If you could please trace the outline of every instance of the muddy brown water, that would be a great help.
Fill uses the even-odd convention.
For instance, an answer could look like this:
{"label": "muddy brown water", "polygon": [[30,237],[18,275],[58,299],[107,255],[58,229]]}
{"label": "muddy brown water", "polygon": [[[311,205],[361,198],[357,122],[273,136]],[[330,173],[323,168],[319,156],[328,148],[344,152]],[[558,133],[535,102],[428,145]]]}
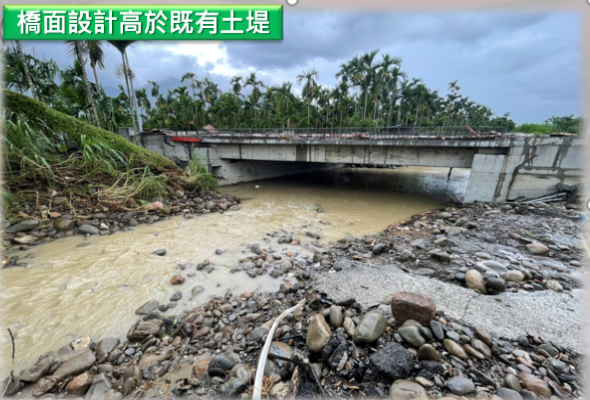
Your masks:
{"label": "muddy brown water", "polygon": [[[190,219],[174,217],[167,221],[134,227],[131,232],[121,232],[113,235],[85,238],[80,235],[65,238],[18,253],[21,259],[29,253],[28,268],[9,268],[1,271],[2,285],[0,296],[3,329],[0,338],[2,357],[1,379],[10,371],[10,341],[6,330],[9,326],[15,335],[16,349],[15,372],[33,365],[40,355],[59,348],[80,337],[89,336],[97,340],[107,336],[124,337],[128,329],[139,317],[133,312],[146,301],[155,300],[165,304],[175,290],[182,290],[183,297],[175,308],[164,315],[176,315],[228,290],[237,293],[248,291],[275,291],[283,280],[264,275],[251,280],[245,273],[230,274],[229,269],[250,252],[243,253],[247,244],[258,243],[264,248],[268,246],[263,240],[267,233],[283,229],[300,238],[303,246],[313,240],[305,236],[306,231],[319,232],[324,243],[333,242],[348,235],[355,236],[380,232],[390,224],[408,218],[414,214],[442,207],[445,201],[458,199],[465,190],[469,170],[453,170],[451,179],[447,180],[448,169],[401,168],[396,170],[374,169],[339,169],[225,187],[220,190],[242,198],[241,211],[207,214]],[[208,258],[215,266],[211,273],[193,270],[178,271],[178,264],[198,263]],[[276,238],[270,240],[273,249],[282,251],[286,249],[303,254],[312,252],[300,246],[277,245]],[[179,272],[185,276],[191,271],[197,274],[180,286],[173,286],[169,283],[172,276]],[[198,284],[206,288],[204,292],[191,301],[190,290]],[[158,249],[167,249],[167,254],[161,258],[152,253]],[[223,250],[223,255],[215,255],[215,249]],[[315,211],[320,206],[324,212]]]}

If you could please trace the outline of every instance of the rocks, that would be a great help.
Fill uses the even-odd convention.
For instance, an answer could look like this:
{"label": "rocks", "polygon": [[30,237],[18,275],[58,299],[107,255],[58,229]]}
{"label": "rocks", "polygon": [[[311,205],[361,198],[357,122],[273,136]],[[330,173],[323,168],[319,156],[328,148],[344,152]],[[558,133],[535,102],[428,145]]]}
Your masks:
{"label": "rocks", "polygon": [[172,285],[179,285],[184,283],[186,279],[183,276],[179,275],[174,275],[171,279],[171,281],[170,281]]}
{"label": "rocks", "polygon": [[263,340],[264,336],[268,333],[268,329],[264,328],[266,327],[259,326],[259,327],[254,328],[251,332],[246,335],[246,340],[249,342],[259,342]]}
{"label": "rocks", "polygon": [[96,347],[96,351],[97,355],[106,354],[110,353],[112,351],[119,345],[120,341],[118,338],[107,337],[98,342],[97,346]]}
{"label": "rocks", "polygon": [[4,233],[12,234],[22,232],[30,231],[38,227],[39,225],[39,221],[34,219],[30,219],[32,220],[28,220],[22,221],[10,226],[4,230],[6,232]]}
{"label": "rocks", "polygon": [[415,257],[414,253],[407,249],[405,249],[400,253],[399,258],[402,261],[406,261],[410,259],[414,259]]}
{"label": "rocks", "polygon": [[348,317],[345,317],[342,325],[345,331],[350,337],[354,337],[354,335],[356,331],[356,327],[352,318]]}
{"label": "rocks", "polygon": [[422,336],[418,327],[414,325],[409,326],[401,327],[397,332],[407,343],[414,347],[419,347],[423,345],[426,341]]}
{"label": "rocks", "polygon": [[106,377],[104,373],[102,373],[95,376],[92,381],[92,384],[86,394],[85,400],[97,400],[101,398],[108,392],[111,390],[111,385],[109,381]]}
{"label": "rocks", "polygon": [[159,319],[149,319],[147,320],[141,320],[135,325],[131,327],[127,334],[127,338],[131,341],[140,341],[151,335],[152,336],[157,336],[159,332],[163,322]]}
{"label": "rocks", "polygon": [[465,278],[466,286],[482,294],[487,294],[486,284],[485,283],[482,276],[479,271],[473,269],[466,271]]}
{"label": "rocks", "polygon": [[399,292],[392,297],[391,305],[392,314],[398,323],[402,323],[408,319],[412,319],[422,324],[427,323],[434,319],[436,311],[436,305],[432,300],[423,294],[406,292]]}
{"label": "rocks", "polygon": [[99,229],[96,227],[92,225],[88,224],[84,223],[86,224],[83,224],[78,227],[78,233],[85,234],[95,235],[99,234]]}
{"label": "rocks", "polygon": [[224,377],[229,373],[236,364],[236,362],[229,358],[224,355],[217,355],[209,362],[208,367],[208,374],[211,376],[220,376]]}
{"label": "rocks", "polygon": [[70,383],[67,388],[67,394],[75,396],[81,396],[85,394],[87,390],[90,386],[92,382],[92,376],[89,372],[84,372],[73,379]]}
{"label": "rocks", "polygon": [[428,398],[426,391],[421,385],[415,382],[404,380],[396,380],[391,386],[389,390],[389,399],[393,400],[410,399],[424,399]]}
{"label": "rocks", "polygon": [[166,255],[167,251],[164,249],[159,249],[154,252],[154,254],[158,256],[162,256]]}
{"label": "rocks", "polygon": [[20,376],[20,380],[24,382],[28,382],[35,383],[42,377],[47,374],[52,365],[54,360],[54,356],[49,356],[42,359],[34,366],[25,370],[21,371]]}
{"label": "rocks", "polygon": [[191,295],[193,298],[197,296],[206,290],[205,289],[203,286],[195,286],[195,287],[191,289]]}
{"label": "rocks", "polygon": [[521,400],[524,398],[517,391],[507,388],[500,387],[496,392],[496,395],[502,399],[503,400]]}
{"label": "rocks", "polygon": [[159,302],[152,300],[153,301],[149,301],[138,308],[138,309],[134,312],[139,315],[143,315],[148,314],[157,309],[159,305]]}
{"label": "rocks", "polygon": [[433,333],[434,337],[439,341],[443,341],[445,337],[444,331],[440,322],[434,320],[429,322],[429,324],[430,328]]}
{"label": "rocks", "polygon": [[542,344],[537,348],[540,350],[542,350],[549,354],[549,356],[554,357],[556,357],[559,353],[559,352],[556,348],[549,344]]}
{"label": "rocks", "polygon": [[357,343],[371,343],[378,339],[384,332],[387,325],[387,322],[384,316],[380,313],[376,311],[372,311],[364,314],[356,328],[353,340]]}
{"label": "rocks", "polygon": [[500,274],[504,273],[508,271],[508,268],[503,264],[495,261],[489,260],[488,261],[484,261],[477,264],[481,267],[486,271],[492,271],[497,273]]}
{"label": "rocks", "polygon": [[450,354],[455,356],[461,359],[467,360],[468,356],[465,350],[458,344],[452,340],[450,339],[444,339],[443,343],[446,349]]}
{"label": "rocks", "polygon": [[315,314],[311,319],[307,333],[306,344],[311,352],[321,352],[328,343],[331,337],[332,333],[329,326],[326,322],[322,314]]}
{"label": "rocks", "polygon": [[534,255],[543,255],[549,252],[549,248],[546,246],[540,243],[531,243],[526,245],[526,250],[530,253]]}
{"label": "rocks", "polygon": [[568,365],[564,362],[554,358],[548,358],[543,364],[543,366],[557,375],[565,375],[569,373],[569,369]]}
{"label": "rocks", "polygon": [[413,360],[413,356],[409,351],[399,344],[394,342],[390,342],[384,347],[380,349],[370,357],[370,361],[378,373],[388,379],[393,380],[408,377],[411,371]]}
{"label": "rocks", "polygon": [[458,395],[464,395],[472,393],[475,391],[475,386],[473,382],[469,379],[462,377],[457,376],[452,378],[447,382],[447,386],[452,393]]}
{"label": "rocks", "polygon": [[331,325],[337,328],[341,326],[343,322],[343,317],[342,312],[340,307],[333,304],[330,308],[330,321]]}
{"label": "rocks", "polygon": [[504,377],[504,382],[506,386],[507,387],[515,391],[520,392],[522,389],[519,379],[514,375],[512,374],[506,374]]}
{"label": "rocks", "polygon": [[75,229],[75,221],[70,219],[62,218],[57,218],[53,223],[54,228],[61,231],[71,231]]}
{"label": "rocks", "polygon": [[14,376],[14,377],[9,376],[9,377],[5,379],[1,388],[0,389],[5,395],[10,396],[15,394],[21,389],[21,385],[22,385],[19,377],[18,376]]}
{"label": "rocks", "polygon": [[242,380],[234,377],[229,379],[222,387],[222,391],[225,396],[231,397],[235,397],[239,395],[244,392],[248,388],[248,384]]}
{"label": "rocks", "polygon": [[386,249],[386,245],[382,243],[377,243],[372,249],[372,253],[375,255],[381,254]]}
{"label": "rocks", "polygon": [[181,299],[182,297],[182,292],[178,291],[174,291],[170,298],[170,301],[177,301]]}
{"label": "rocks", "polygon": [[546,382],[530,373],[521,371],[518,375],[524,386],[526,388],[534,393],[538,396],[549,398],[552,394],[551,390]]}
{"label": "rocks", "polygon": [[25,236],[21,236],[13,238],[13,241],[19,244],[24,245],[31,245],[35,243],[39,240],[38,238],[32,235],[23,235]]}
{"label": "rocks", "polygon": [[545,285],[546,285],[547,288],[556,292],[561,292],[563,291],[563,287],[558,281],[554,280],[548,280]]}
{"label": "rocks", "polygon": [[507,281],[512,282],[521,282],[525,279],[524,274],[520,271],[514,270],[510,270],[503,274],[503,278]]}
{"label": "rocks", "polygon": [[485,280],[485,282],[486,288],[490,291],[492,291],[496,293],[504,292],[506,287],[506,283],[504,279],[500,278],[497,278],[491,277]]}
{"label": "rocks", "polygon": [[441,360],[440,354],[438,352],[432,345],[428,344],[423,344],[420,348],[418,354],[418,360],[427,360],[436,361],[440,362]]}
{"label": "rocks", "polygon": [[72,376],[83,372],[92,366],[95,362],[96,358],[93,352],[88,350],[84,350],[79,354],[69,359],[59,366],[59,368],[53,373],[52,378],[58,380]]}
{"label": "rocks", "polygon": [[486,357],[488,358],[492,357],[491,349],[482,341],[477,339],[473,339],[471,342],[471,346],[476,350],[481,353]]}

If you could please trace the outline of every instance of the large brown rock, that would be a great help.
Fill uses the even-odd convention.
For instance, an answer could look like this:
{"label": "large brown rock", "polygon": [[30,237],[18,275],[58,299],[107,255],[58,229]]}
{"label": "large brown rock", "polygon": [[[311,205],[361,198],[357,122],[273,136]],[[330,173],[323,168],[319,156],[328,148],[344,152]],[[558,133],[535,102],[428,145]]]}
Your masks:
{"label": "large brown rock", "polygon": [[522,371],[518,375],[524,386],[529,390],[535,393],[537,396],[549,398],[553,394],[547,383],[539,378],[529,373]]}
{"label": "large brown rock", "polygon": [[184,283],[185,282],[185,278],[179,275],[174,275],[171,279],[171,284],[174,285],[179,285]]}
{"label": "large brown rock", "polygon": [[93,376],[88,372],[84,372],[73,379],[70,383],[67,388],[67,392],[69,395],[80,396],[84,395],[90,386],[92,382]]}
{"label": "large brown rock", "polygon": [[429,322],[434,319],[436,311],[436,305],[430,298],[422,294],[407,292],[399,292],[392,297],[391,304],[392,313],[397,323],[402,323],[408,319],[412,319],[424,324]]}

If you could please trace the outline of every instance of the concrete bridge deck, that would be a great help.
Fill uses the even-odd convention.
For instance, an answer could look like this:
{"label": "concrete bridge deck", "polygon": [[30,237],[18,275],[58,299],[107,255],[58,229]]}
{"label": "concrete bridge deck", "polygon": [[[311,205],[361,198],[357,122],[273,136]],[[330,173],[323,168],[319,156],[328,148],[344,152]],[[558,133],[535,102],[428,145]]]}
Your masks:
{"label": "concrete bridge deck", "polygon": [[[498,202],[545,196],[556,192],[555,185],[561,183],[572,185],[579,183],[582,178],[582,139],[578,136],[543,136],[516,134],[499,134],[495,131],[483,132],[477,135],[470,132],[446,132],[436,135],[371,131],[346,132],[342,133],[305,131],[307,132],[283,131],[258,133],[226,132],[201,133],[193,132],[144,132],[141,136],[142,146],[173,159],[189,160],[196,154],[199,158],[208,160],[210,171],[227,184],[281,176],[345,164],[415,166],[455,168],[471,168],[471,174],[463,202],[485,201]],[[171,141],[170,135],[201,139],[198,143],[180,143]]]}

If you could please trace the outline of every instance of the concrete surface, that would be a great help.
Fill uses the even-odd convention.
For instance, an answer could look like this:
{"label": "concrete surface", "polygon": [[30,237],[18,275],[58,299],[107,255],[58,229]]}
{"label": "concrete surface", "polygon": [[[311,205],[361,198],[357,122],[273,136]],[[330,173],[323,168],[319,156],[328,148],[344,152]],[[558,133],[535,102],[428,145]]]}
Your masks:
{"label": "concrete surface", "polygon": [[[471,168],[471,174],[463,201],[467,203],[481,202],[499,202],[542,197],[556,192],[555,183],[574,185],[582,181],[582,139],[578,137],[508,136],[482,140],[387,139],[379,140],[319,139],[297,137],[283,138],[203,136],[201,143],[184,143],[172,142],[159,134],[142,134],[141,139],[142,146],[172,159],[187,161],[196,153],[200,159],[207,160],[210,171],[227,184],[263,179],[314,170],[314,166],[307,168],[306,163],[316,166],[346,164],[374,164],[458,168]],[[236,162],[243,163],[236,167]]]}
{"label": "concrete surface", "polygon": [[582,335],[581,290],[577,289],[570,292],[557,293],[549,290],[536,292],[503,293],[495,296],[481,295],[470,289],[421,276],[403,272],[394,265],[382,266],[372,266],[367,264],[334,273],[319,273],[314,276],[314,288],[325,293],[335,301],[352,294],[364,309],[379,306],[379,310],[391,316],[390,307],[382,305],[386,297],[401,291],[417,292],[429,296],[446,315],[463,320],[468,323],[487,328],[494,336],[516,339],[518,335],[527,333],[537,335],[544,339],[581,353],[584,349]]}

